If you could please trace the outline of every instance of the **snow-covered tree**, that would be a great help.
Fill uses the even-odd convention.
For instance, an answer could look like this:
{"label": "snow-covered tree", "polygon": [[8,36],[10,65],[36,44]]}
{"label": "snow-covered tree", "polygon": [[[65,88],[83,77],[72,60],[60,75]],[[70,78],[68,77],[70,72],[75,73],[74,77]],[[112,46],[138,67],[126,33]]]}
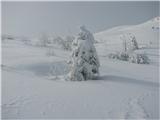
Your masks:
{"label": "snow-covered tree", "polygon": [[130,33],[129,36],[130,34],[131,45],[131,49],[134,50],[138,49],[138,44],[136,38],[133,34]]}
{"label": "snow-covered tree", "polygon": [[135,36],[131,33],[126,33],[128,34],[124,34],[120,36],[120,38],[123,42],[123,52],[130,53],[137,49],[138,49],[138,44]]}
{"label": "snow-covered tree", "polygon": [[94,42],[94,38],[92,34],[84,27],[86,26],[81,26],[80,29],[81,30],[77,37],[76,36],[76,40],[75,38],[76,43],[73,48],[74,48],[72,53],[70,62],[69,62],[71,66],[71,70],[69,74],[69,76],[70,80],[77,81],[92,79],[95,75],[99,75],[99,67],[100,65],[96,50],[93,44]]}
{"label": "snow-covered tree", "polygon": [[127,39],[126,36],[127,38],[126,34],[124,34],[120,36],[120,38],[122,41],[122,45],[123,51],[121,52],[127,52],[128,50],[128,43],[127,45],[128,41]]}
{"label": "snow-covered tree", "polygon": [[53,44],[55,44],[59,45],[62,49],[67,50],[71,50],[72,48],[71,49],[72,45],[72,40],[73,42],[74,38],[73,36],[69,36],[69,35],[65,37],[58,36],[54,38],[52,38]]}
{"label": "snow-covered tree", "polygon": [[72,36],[66,36],[64,40],[63,38],[63,41],[61,43],[61,47],[65,50],[72,50],[72,42],[74,39],[74,37]]}
{"label": "snow-covered tree", "polygon": [[64,46],[66,50],[72,50],[72,43],[75,38],[73,36],[69,36],[69,35],[65,37],[65,46]]}
{"label": "snow-covered tree", "polygon": [[56,44],[60,44],[64,41],[62,37],[58,36],[54,38],[53,39],[53,43]]}

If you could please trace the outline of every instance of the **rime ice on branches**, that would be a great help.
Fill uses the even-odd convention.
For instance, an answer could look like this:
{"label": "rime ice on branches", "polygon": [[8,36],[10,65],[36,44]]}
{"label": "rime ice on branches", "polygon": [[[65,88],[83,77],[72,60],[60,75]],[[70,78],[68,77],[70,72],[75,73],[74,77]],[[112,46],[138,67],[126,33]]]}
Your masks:
{"label": "rime ice on branches", "polygon": [[69,79],[73,81],[80,81],[85,80],[92,79],[96,76],[99,75],[99,67],[100,65],[96,50],[94,46],[94,38],[92,34],[84,27],[86,26],[81,26],[80,28],[80,32],[76,38],[75,40],[76,42],[74,44],[74,48],[72,52],[70,63],[71,69],[69,75]]}

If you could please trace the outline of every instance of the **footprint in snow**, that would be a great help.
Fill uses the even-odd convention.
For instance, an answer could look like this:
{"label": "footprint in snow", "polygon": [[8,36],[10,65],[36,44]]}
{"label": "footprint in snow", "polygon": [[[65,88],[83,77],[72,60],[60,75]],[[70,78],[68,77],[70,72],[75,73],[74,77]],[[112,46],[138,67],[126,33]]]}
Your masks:
{"label": "footprint in snow", "polygon": [[130,119],[128,118],[132,119],[130,118],[135,119],[140,119],[138,118],[144,119],[149,118],[149,115],[146,111],[142,105],[142,102],[139,100],[143,100],[141,97],[139,98],[129,99],[127,108],[127,112],[125,114],[125,119]]}

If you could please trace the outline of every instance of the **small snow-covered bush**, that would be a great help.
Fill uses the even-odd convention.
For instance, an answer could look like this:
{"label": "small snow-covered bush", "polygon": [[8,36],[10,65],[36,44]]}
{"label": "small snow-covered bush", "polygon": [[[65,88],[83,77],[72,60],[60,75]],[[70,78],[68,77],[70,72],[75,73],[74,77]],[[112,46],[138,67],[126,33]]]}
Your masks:
{"label": "small snow-covered bush", "polygon": [[108,58],[112,59],[116,59],[120,60],[127,61],[134,63],[141,64],[149,64],[150,61],[147,55],[143,53],[144,54],[140,53],[133,53],[131,54],[123,52],[119,52],[121,53],[110,53],[108,56]]}
{"label": "small snow-covered bush", "polygon": [[108,53],[108,58],[113,59],[118,59],[119,58],[118,53],[110,53],[109,55]]}
{"label": "small snow-covered bush", "polygon": [[72,43],[75,38],[72,36],[66,36],[65,39],[65,49],[68,50],[72,50]]}
{"label": "small snow-covered bush", "polygon": [[8,40],[6,39],[11,40],[15,40],[15,37],[11,35],[9,35],[3,34],[1,37],[2,42],[4,40]]}
{"label": "small snow-covered bush", "polygon": [[149,64],[150,61],[147,55],[146,54],[142,54],[138,53],[140,54],[133,53],[135,54],[131,54],[129,57],[129,61],[133,63],[142,64]]}
{"label": "small snow-covered bush", "polygon": [[108,58],[113,59],[117,59],[127,61],[129,57],[129,55],[127,53],[123,52],[118,52],[116,53],[110,53],[108,56]]}
{"label": "small snow-covered bush", "polygon": [[129,54],[125,52],[120,52],[118,55],[118,59],[125,61],[128,61],[129,57]]}
{"label": "small snow-covered bush", "polygon": [[128,61],[129,57],[128,53],[124,52],[118,52],[116,53],[110,53],[108,56],[108,58],[113,59],[117,59],[125,61]]}
{"label": "small snow-covered bush", "polygon": [[72,42],[74,39],[74,37],[72,36],[67,36],[64,38],[63,38],[59,36],[55,38],[53,38],[52,42],[53,40],[53,44],[57,44],[58,45],[64,50],[71,50],[72,48]]}
{"label": "small snow-covered bush", "polygon": [[67,41],[63,41],[61,44],[62,49],[67,50],[71,50],[71,43]]}
{"label": "small snow-covered bush", "polygon": [[61,44],[62,42],[63,41],[64,41],[62,37],[58,36],[56,38],[55,36],[52,40],[53,43],[56,44]]}

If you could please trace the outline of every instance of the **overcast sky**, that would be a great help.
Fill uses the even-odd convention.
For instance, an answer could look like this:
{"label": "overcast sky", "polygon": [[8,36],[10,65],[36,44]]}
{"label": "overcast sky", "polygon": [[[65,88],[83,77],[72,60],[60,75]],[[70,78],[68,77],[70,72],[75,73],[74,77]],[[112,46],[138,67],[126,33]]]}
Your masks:
{"label": "overcast sky", "polygon": [[2,33],[7,34],[28,36],[33,36],[35,37],[42,33],[55,34],[59,35],[76,34],[78,31],[78,26],[82,25],[86,25],[91,32],[97,32],[105,30],[111,28],[115,26],[124,25],[129,25],[138,24],[144,22],[157,16],[159,16],[159,2],[2,2]]}

